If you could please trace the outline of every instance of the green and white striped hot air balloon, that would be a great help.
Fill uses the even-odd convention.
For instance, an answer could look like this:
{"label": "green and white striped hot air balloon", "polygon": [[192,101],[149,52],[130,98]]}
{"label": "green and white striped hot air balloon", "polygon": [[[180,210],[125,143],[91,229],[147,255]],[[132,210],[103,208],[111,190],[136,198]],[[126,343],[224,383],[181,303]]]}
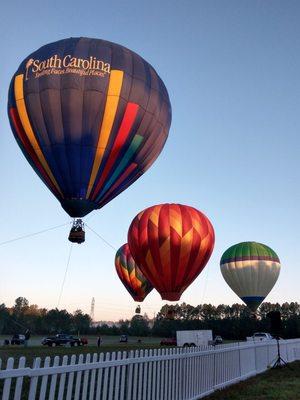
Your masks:
{"label": "green and white striped hot air balloon", "polygon": [[280,261],[276,253],[269,247],[263,244],[255,242],[243,242],[232,246],[224,252],[220,262],[220,266],[222,274],[226,282],[230,287],[244,302],[252,312],[256,312],[257,309],[272,289],[278,278],[281,266]]}

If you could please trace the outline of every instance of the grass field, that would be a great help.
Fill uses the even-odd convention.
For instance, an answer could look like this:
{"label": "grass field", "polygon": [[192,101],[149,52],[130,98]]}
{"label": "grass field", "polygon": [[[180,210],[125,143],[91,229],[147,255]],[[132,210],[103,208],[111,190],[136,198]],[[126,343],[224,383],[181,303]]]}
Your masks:
{"label": "grass field", "polygon": [[[32,366],[33,360],[37,357],[45,358],[47,356],[51,356],[51,357],[76,354],[81,354],[106,352],[121,351],[126,351],[138,349],[159,348],[159,345],[161,338],[145,337],[128,337],[128,343],[119,343],[119,336],[101,336],[102,342],[100,348],[97,347],[97,336],[87,336],[88,342],[88,346],[72,347],[63,346],[55,347],[42,346],[41,343],[42,337],[34,337],[30,339],[28,347],[20,346],[0,346],[0,358],[2,361],[3,367],[10,356],[17,360],[22,356],[26,356],[26,366]],[[4,337],[0,337],[1,345],[3,342]],[[138,342],[139,338],[142,342]]]}
{"label": "grass field", "polygon": [[204,398],[208,400],[300,400],[300,362],[295,362],[286,367],[274,370],[270,370],[253,378],[247,380],[220,391],[216,392],[212,395]]}

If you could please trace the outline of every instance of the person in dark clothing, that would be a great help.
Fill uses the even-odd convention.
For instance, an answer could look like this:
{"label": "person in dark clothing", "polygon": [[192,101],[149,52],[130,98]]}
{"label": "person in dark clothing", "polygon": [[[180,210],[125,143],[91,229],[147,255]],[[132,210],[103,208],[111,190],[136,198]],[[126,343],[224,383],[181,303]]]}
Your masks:
{"label": "person in dark clothing", "polygon": [[97,340],[97,347],[99,348],[101,344],[101,337],[99,336]]}

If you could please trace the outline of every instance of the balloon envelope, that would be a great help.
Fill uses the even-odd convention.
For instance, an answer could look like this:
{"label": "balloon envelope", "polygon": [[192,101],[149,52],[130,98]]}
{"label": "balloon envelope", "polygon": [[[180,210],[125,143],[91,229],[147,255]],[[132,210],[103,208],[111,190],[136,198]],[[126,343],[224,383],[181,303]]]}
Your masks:
{"label": "balloon envelope", "polygon": [[162,204],[150,207],[138,214],[132,222],[128,232],[128,242],[131,253],[143,273],[161,295],[162,299],[173,301],[179,300],[182,293],[194,280],[204,268],[212,252],[214,244],[214,230],[208,218],[199,211],[192,207],[178,204]]}
{"label": "balloon envelope", "polygon": [[152,291],[153,287],[148,281],[142,273],[135,262],[130,252],[128,244],[126,242],[117,252],[115,258],[115,265],[117,273],[121,281],[127,290],[135,301],[142,302],[147,295]]}
{"label": "balloon envelope", "polygon": [[65,211],[72,217],[82,217],[95,209],[100,208],[124,190],[144,173],[157,158],[166,141],[171,120],[171,107],[167,91],[163,83],[152,66],[135,53],[120,45],[99,39],[79,38],[71,38],[45,45],[27,57],[21,64],[12,79],[9,92],[8,113],[14,135],[25,156],[35,171],[60,202]]}
{"label": "balloon envelope", "polygon": [[276,283],[280,272],[280,261],[276,253],[269,247],[263,244],[254,242],[243,242],[230,247],[222,256],[220,266],[223,277],[232,290],[238,295],[254,313]]}

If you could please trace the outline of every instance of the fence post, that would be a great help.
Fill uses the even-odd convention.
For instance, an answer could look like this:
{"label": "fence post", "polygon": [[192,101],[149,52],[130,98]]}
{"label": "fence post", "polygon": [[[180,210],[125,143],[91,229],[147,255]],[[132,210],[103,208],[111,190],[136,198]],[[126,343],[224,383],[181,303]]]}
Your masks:
{"label": "fence post", "polygon": [[[10,397],[11,379],[12,378],[6,378],[4,384],[3,393],[2,397],[3,399],[7,399]],[[14,363],[14,358],[10,357],[7,361],[6,370],[8,370],[13,369]]]}
{"label": "fence post", "polygon": [[[56,389],[57,375],[58,374],[53,374],[51,378],[51,381],[49,395],[49,400],[54,400],[55,396]],[[57,367],[59,364],[59,360],[60,362],[59,356],[56,356],[54,359],[53,367]]]}
{"label": "fence post", "polygon": [[[152,374],[153,362],[149,362],[148,367],[148,381],[147,396],[147,400],[151,400],[151,396],[152,382]],[[149,357],[152,357],[153,353],[153,351],[151,348],[149,351]],[[146,397],[145,398],[146,400]]]}
{"label": "fence post", "polygon": [[[30,388],[28,398],[28,400],[34,400],[36,395],[36,390],[38,381],[38,377],[32,377],[30,383]],[[33,369],[36,369],[40,367],[41,359],[42,358],[37,358],[34,360]]]}
{"label": "fence post", "polygon": [[[76,375],[76,382],[75,387],[74,400],[79,400],[80,391],[81,381],[82,372],[80,371],[78,371]],[[83,354],[80,354],[78,360],[78,364],[82,364],[83,362]]]}
{"label": "fence post", "polygon": [[[117,400],[118,399],[120,398],[119,394],[120,390],[120,375],[122,367],[121,366],[117,366],[116,369],[115,378],[115,382],[114,387],[115,385],[115,391],[114,396]],[[121,360],[122,358],[122,354],[119,350],[117,353],[117,360]],[[93,400],[92,398],[89,400]]]}
{"label": "fence post", "polygon": [[[107,400],[106,399],[107,397],[108,387],[108,381],[109,369],[111,368],[104,368],[104,374],[103,391],[103,395],[102,393],[103,399]],[[105,356],[105,361],[110,361],[110,353],[106,353]]]}
{"label": "fence post", "polygon": [[145,361],[143,364],[143,368],[142,387],[142,399],[146,399],[147,397],[147,388],[149,384],[149,364],[150,364],[148,360],[148,351],[146,348],[144,351],[144,357]]}
{"label": "fence post", "polygon": [[[95,387],[96,369],[93,369],[91,372],[91,378],[89,388],[89,400],[93,400],[94,398]],[[98,358],[98,354],[96,353],[93,354],[92,362],[95,363],[97,362]]]}
{"label": "fence post", "polygon": [[239,359],[239,374],[240,378],[242,377],[241,364],[241,351],[240,344],[238,341],[238,345]]}
{"label": "fence post", "polygon": [[[18,377],[16,381],[16,385],[14,397],[14,400],[20,400],[21,398],[22,389],[23,381],[23,377]],[[24,368],[26,363],[26,359],[25,357],[21,357],[19,360],[19,363],[18,368]]]}
{"label": "fence post", "polygon": [[[68,382],[67,391],[66,400],[71,400],[72,396],[73,388],[74,376],[74,372],[70,372],[68,378]],[[76,355],[72,355],[71,358],[70,364],[71,366],[75,364],[76,360]]]}
{"label": "fence post", "polygon": [[216,364],[215,360],[216,358],[216,353],[215,353],[216,351],[214,347],[213,354],[213,366],[214,376],[213,383],[214,381],[213,385],[213,389],[215,390],[216,384]]}
{"label": "fence post", "polygon": [[255,371],[257,374],[257,361],[256,346],[254,342],[253,347],[254,352],[255,364]]}
{"label": "fence post", "polygon": [[[129,364],[129,370],[127,376],[127,397],[125,398],[129,399],[127,400],[132,399],[132,386],[133,368],[133,364]],[[129,358],[133,358],[134,354],[134,352],[132,349],[129,354]]]}
{"label": "fence post", "polygon": [[[59,391],[58,394],[58,400],[63,400],[64,395],[64,391],[66,378],[66,373],[64,373],[60,375]],[[62,364],[63,366],[68,365],[68,356],[66,355],[64,356],[63,357]]]}
{"label": "fence post", "polygon": [[[96,388],[96,400],[99,400],[101,395],[102,384],[103,372],[103,368],[99,368],[98,371],[97,381]],[[99,358],[99,362],[103,362],[104,358],[104,353],[100,353]]]}
{"label": "fence post", "polygon": [[[127,366],[125,365],[121,367],[121,377],[120,392],[119,399],[117,400],[124,400],[125,398],[126,393],[125,390],[125,381],[127,369]],[[127,357],[127,352],[125,351],[123,351],[121,359],[126,359]]]}
{"label": "fence post", "polygon": [[[110,367],[109,385],[110,386],[108,394],[108,399],[111,400],[113,399],[114,390],[115,386],[115,367],[112,366],[113,367]],[[116,358],[116,354],[114,351],[111,355],[111,361],[114,361]]]}

